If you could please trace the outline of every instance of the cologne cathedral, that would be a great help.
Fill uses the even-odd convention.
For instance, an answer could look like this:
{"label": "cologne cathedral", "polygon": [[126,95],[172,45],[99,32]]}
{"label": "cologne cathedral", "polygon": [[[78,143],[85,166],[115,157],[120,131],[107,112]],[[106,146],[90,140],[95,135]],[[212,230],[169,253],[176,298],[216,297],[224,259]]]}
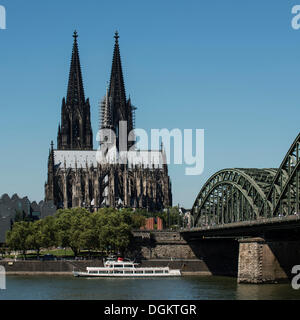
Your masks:
{"label": "cologne cathedral", "polygon": [[[169,177],[165,154],[162,147],[157,150],[136,150],[137,157],[130,158],[123,162],[100,161],[97,157],[97,150],[93,150],[93,133],[91,125],[90,102],[85,97],[78,48],[77,35],[76,30],[73,35],[74,39],[67,92],[67,97],[62,99],[61,114],[61,122],[58,127],[57,142],[56,150],[52,141],[48,161],[48,174],[45,186],[45,201],[52,201],[59,208],[85,207],[92,210],[102,207],[121,207],[142,208],[152,211],[159,211],[172,204],[171,182]],[[112,130],[116,139],[116,147],[118,142],[125,139],[127,148],[132,148],[135,140],[126,133],[132,133],[135,125],[135,108],[126,96],[122,70],[119,43],[119,36],[116,31],[110,81],[106,93],[100,104],[100,130]],[[120,123],[126,123],[125,137],[123,131],[119,129]],[[98,150],[104,147],[100,141]]]}

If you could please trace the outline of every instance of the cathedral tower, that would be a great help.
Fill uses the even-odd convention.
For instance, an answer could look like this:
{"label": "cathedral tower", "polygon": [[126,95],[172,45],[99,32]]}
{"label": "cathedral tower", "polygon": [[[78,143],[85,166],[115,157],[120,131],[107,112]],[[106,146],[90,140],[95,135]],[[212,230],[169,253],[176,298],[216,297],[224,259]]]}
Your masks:
{"label": "cathedral tower", "polygon": [[[74,39],[68,86],[67,95],[62,101],[61,116],[61,123],[58,128],[57,149],[55,149],[52,141],[48,159],[48,173],[45,185],[45,201],[52,200],[58,208],[86,207],[93,211],[105,206],[114,207],[126,207],[145,208],[152,211],[159,211],[172,204],[171,183],[167,166],[163,160],[164,156],[163,149],[159,150],[137,150],[139,157],[127,157],[127,163],[101,163],[97,156],[97,150],[93,150],[89,99],[85,99],[79,56],[76,30],[73,35]],[[133,145],[134,141],[128,141],[128,135],[134,127],[134,108],[131,104],[131,100],[126,98],[119,46],[119,36],[116,31],[110,81],[101,104],[101,129],[112,129],[117,137],[117,147],[119,147],[119,141],[127,140],[127,150],[118,151],[126,151]],[[120,121],[125,121],[127,131],[124,136],[120,128]]]}
{"label": "cathedral tower", "polygon": [[89,99],[85,99],[84,90],[79,57],[79,53],[77,41],[77,32],[75,31],[73,35],[74,39],[68,84],[67,97],[62,99],[61,116],[61,123],[59,126],[58,131],[57,142],[58,150],[93,150],[93,137],[90,116],[90,108]]}
{"label": "cathedral tower", "polygon": [[[117,147],[119,144],[119,139],[122,138],[119,131],[119,125],[120,121],[127,121],[127,137],[131,130],[134,129],[134,113],[136,108],[131,104],[130,97],[127,101],[123,75],[119,44],[119,36],[118,32],[115,32],[115,40],[111,72],[110,81],[108,91],[101,104],[101,109],[102,117],[101,128],[104,129],[109,128],[113,129],[116,135],[117,143]],[[134,142],[127,142],[128,149]]]}

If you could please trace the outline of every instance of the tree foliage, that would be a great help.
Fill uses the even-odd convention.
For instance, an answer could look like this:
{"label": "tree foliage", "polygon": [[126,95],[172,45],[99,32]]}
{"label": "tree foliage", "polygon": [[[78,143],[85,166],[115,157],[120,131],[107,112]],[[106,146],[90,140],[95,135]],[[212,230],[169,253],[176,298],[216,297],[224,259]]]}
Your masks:
{"label": "tree foliage", "polygon": [[96,250],[125,253],[133,241],[132,230],[140,227],[145,224],[145,217],[141,214],[128,209],[117,210],[112,208],[104,208],[92,213],[83,208],[74,208],[72,209],[62,209],[58,210],[55,216],[50,216],[43,219],[31,222],[20,221],[13,224],[12,230],[7,233],[6,242],[9,247],[14,250],[21,250],[25,255],[27,250],[36,250],[38,256],[42,248],[48,248],[53,246],[70,247],[76,256],[83,250]]}
{"label": "tree foliage", "polygon": [[28,241],[27,239],[30,235],[30,231],[29,222],[22,221],[14,223],[13,228],[13,229],[7,232],[6,237],[6,244],[11,248],[14,250],[18,250],[21,251],[25,256],[27,250],[29,249],[28,245]]}
{"label": "tree foliage", "polygon": [[167,228],[174,229],[179,228],[177,227],[183,226],[183,215],[181,214],[178,206],[173,206],[175,207],[170,207],[166,208],[163,212],[158,212],[156,213],[150,212],[144,209],[137,209],[136,212],[139,216],[143,216],[146,218],[154,217],[158,217],[162,219],[164,224]]}

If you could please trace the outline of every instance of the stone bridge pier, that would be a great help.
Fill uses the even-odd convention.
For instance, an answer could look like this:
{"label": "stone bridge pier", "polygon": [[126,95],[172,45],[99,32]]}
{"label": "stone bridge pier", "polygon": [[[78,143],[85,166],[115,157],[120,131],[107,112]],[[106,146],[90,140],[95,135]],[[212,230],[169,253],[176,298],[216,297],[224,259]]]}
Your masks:
{"label": "stone bridge pier", "polygon": [[193,251],[196,256],[204,261],[208,269],[212,275],[220,275],[237,277],[237,283],[251,283],[255,284],[264,283],[274,283],[290,281],[294,276],[291,272],[294,265],[300,265],[300,240],[290,240],[279,238],[247,237],[249,238],[223,239],[200,239],[188,242]]}
{"label": "stone bridge pier", "polygon": [[300,240],[265,239],[260,237],[256,237],[252,238],[239,239],[238,275],[237,276],[238,283],[273,283],[290,280],[293,276],[291,272],[294,265],[300,265]]}

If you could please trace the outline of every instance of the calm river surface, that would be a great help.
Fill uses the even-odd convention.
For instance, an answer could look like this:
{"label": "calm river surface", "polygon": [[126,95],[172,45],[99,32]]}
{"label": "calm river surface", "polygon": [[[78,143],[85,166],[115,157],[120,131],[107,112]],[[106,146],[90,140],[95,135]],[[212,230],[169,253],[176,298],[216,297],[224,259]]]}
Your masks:
{"label": "calm river surface", "polygon": [[13,276],[11,275],[6,277],[6,290],[0,290],[0,300],[14,299],[25,300],[74,300],[78,299],[83,300],[87,299],[91,300],[95,299],[102,300],[158,300],[162,299],[179,300],[200,300],[211,299],[215,300],[224,299],[228,300],[243,299],[259,300],[284,299],[300,299],[300,290],[295,290],[288,284],[242,285],[236,283],[236,279],[224,277],[207,276],[195,276],[176,278],[168,278],[160,279],[156,278],[148,279],[101,279],[75,278],[71,276]]}

